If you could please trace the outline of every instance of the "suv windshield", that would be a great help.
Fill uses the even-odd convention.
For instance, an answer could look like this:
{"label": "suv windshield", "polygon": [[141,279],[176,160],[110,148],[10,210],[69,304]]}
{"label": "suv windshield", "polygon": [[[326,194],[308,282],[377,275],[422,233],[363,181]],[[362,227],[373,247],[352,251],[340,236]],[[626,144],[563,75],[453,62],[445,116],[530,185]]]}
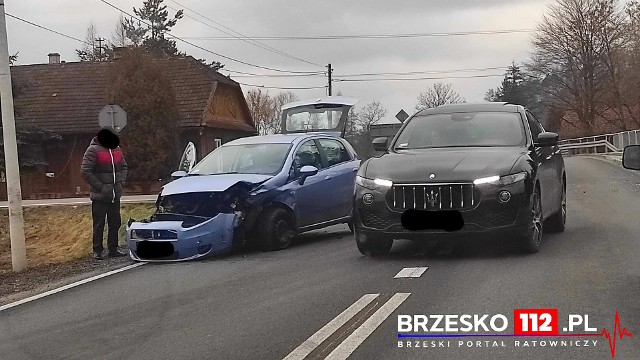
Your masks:
{"label": "suv windshield", "polygon": [[518,113],[495,112],[474,112],[472,113],[462,113],[440,114],[417,116],[410,120],[399,136],[395,143],[395,150],[409,149],[451,147],[498,146],[518,146],[525,145],[526,141],[522,120]]}
{"label": "suv windshield", "polygon": [[279,172],[282,167],[291,144],[271,143],[269,144],[252,144],[223,146],[214,151],[194,167],[189,175],[210,175],[234,173],[255,174],[273,175]]}

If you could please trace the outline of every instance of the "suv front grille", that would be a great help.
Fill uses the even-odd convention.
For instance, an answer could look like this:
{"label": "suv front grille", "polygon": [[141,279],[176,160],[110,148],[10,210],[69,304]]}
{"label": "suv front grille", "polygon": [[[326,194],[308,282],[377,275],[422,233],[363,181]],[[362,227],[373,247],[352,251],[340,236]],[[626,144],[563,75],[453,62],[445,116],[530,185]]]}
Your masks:
{"label": "suv front grille", "polygon": [[466,210],[474,208],[477,204],[478,200],[475,193],[473,184],[469,183],[452,183],[448,184],[395,184],[387,197],[387,202],[390,207],[397,211],[403,211],[408,209],[427,210]]}

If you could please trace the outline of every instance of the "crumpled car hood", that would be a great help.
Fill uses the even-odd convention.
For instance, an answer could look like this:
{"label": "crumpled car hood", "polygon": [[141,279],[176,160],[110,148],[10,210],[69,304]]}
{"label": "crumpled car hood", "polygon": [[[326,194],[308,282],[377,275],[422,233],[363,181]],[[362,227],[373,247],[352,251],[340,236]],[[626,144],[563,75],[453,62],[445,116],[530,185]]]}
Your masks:
{"label": "crumpled car hood", "polygon": [[164,186],[161,195],[163,196],[183,193],[200,192],[213,192],[224,191],[238,182],[244,182],[254,184],[259,184],[271,178],[271,175],[251,174],[222,174],[220,175],[188,176],[173,181]]}

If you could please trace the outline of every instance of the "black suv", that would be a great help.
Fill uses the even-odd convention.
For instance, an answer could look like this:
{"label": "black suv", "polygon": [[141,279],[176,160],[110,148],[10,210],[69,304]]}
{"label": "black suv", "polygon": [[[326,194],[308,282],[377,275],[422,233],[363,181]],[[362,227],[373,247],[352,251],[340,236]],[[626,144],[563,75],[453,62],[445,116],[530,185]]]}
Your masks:
{"label": "black suv", "polygon": [[356,179],[353,222],[357,247],[362,254],[374,256],[389,253],[394,239],[429,240],[442,240],[453,234],[468,235],[486,233],[504,235],[505,241],[519,241],[526,252],[537,252],[540,248],[543,230],[564,231],[566,219],[566,176],[564,162],[558,146],[558,134],[546,131],[531,113],[525,107],[504,103],[446,105],[420,111],[405,122],[389,145],[385,137],[374,139],[374,149],[385,152],[381,156],[369,159],[360,166]]}

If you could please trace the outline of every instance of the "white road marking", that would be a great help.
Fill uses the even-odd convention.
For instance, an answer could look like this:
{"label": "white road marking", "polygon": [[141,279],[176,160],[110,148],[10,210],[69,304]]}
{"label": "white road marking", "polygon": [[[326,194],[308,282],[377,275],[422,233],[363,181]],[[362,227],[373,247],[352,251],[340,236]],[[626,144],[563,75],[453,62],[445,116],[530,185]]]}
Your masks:
{"label": "white road marking", "polygon": [[380,295],[378,294],[366,294],[319,330],[289,354],[282,360],[302,360],[308,355],[325,340],[346,323],[375,299]]}
{"label": "white road marking", "polygon": [[340,360],[347,359],[384,321],[409,297],[410,293],[397,293],[392,297],[359,327],[351,334],[326,357],[325,360]]}
{"label": "white road marking", "polygon": [[427,267],[411,267],[407,268],[404,268],[398,273],[393,277],[395,278],[418,278],[422,276],[424,272],[429,268]]}
{"label": "white road marking", "polygon": [[0,306],[0,312],[8,309],[20,305],[49,296],[90,282],[112,275],[128,270],[144,265],[145,263],[140,262],[121,268],[97,275],[93,277],[78,281],[46,292],[30,297],[8,304]]}

